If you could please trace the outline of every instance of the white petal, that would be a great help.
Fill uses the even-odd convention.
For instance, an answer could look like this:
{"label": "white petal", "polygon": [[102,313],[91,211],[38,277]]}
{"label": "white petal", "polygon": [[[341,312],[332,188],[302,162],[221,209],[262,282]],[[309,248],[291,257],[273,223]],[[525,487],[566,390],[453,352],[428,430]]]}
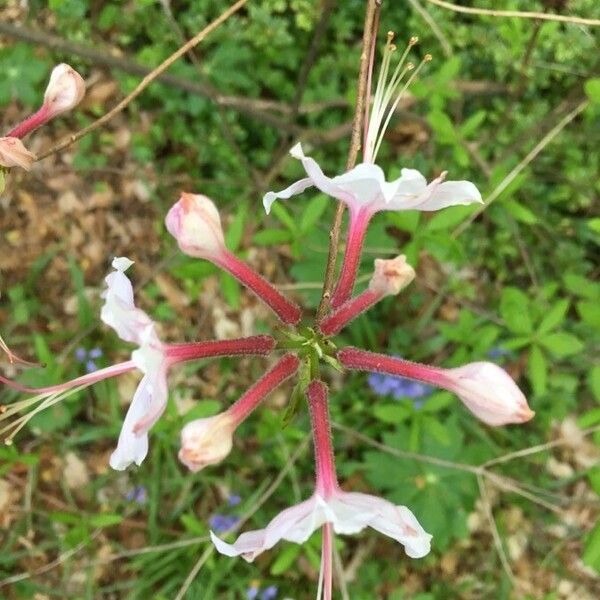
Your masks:
{"label": "white petal", "polygon": [[145,374],[137,388],[121,429],[117,446],[110,459],[110,466],[116,470],[124,470],[134,462],[139,466],[148,453],[148,439],[147,432],[152,425],[158,420],[165,408],[167,399],[167,393],[166,375],[164,369],[153,374]]}
{"label": "white petal", "polygon": [[318,503],[315,496],[308,500],[284,510],[271,521],[265,529],[252,531],[241,534],[233,544],[226,544],[211,532],[211,538],[217,549],[221,553],[231,557],[241,555],[249,562],[264,551],[269,549],[283,539],[301,544],[305,542],[317,528],[321,526],[325,520],[322,503]]}
{"label": "white petal", "polygon": [[413,558],[419,558],[426,555],[430,550],[431,535],[425,532],[409,509],[403,506],[397,506],[387,500],[370,495],[359,493],[348,493],[342,492],[329,502],[331,509],[336,513],[336,519],[333,523],[335,531],[339,533],[355,533],[368,526],[394,539],[404,545],[407,555]]}
{"label": "white petal", "polygon": [[142,310],[135,307],[132,284],[124,272],[133,262],[124,257],[113,259],[114,270],[105,279],[108,288],[101,294],[105,300],[101,310],[101,320],[115,330],[122,340],[140,344],[143,332],[153,323],[149,316]]}
{"label": "white petal", "polygon": [[435,187],[432,191],[431,196],[417,206],[416,209],[424,211],[434,211],[451,206],[462,205],[468,205],[474,203],[482,203],[481,194],[475,185],[468,181],[446,181]]}
{"label": "white petal", "polygon": [[263,198],[263,204],[266,214],[269,214],[273,203],[278,199],[287,199],[304,191],[309,187],[313,186],[313,181],[309,178],[303,178],[282,191],[276,192],[271,191],[266,193]]}

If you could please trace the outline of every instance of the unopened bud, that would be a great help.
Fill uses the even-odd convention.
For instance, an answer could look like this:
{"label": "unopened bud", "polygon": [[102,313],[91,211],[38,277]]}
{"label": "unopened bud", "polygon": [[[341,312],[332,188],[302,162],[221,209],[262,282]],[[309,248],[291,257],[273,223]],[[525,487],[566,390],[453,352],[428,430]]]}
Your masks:
{"label": "unopened bud", "polygon": [[445,375],[449,380],[448,388],[458,395],[467,408],[478,418],[489,425],[498,426],[515,423],[523,423],[530,420],[535,414],[529,407],[525,397],[508,373],[495,364],[487,362],[474,362],[461,367],[446,370]]}
{"label": "unopened bud", "polygon": [[219,253],[225,248],[224,236],[218,211],[214,203],[207,196],[187,193],[182,193],[181,198],[169,211],[165,221],[168,231],[175,237],[182,252],[191,256],[201,258],[207,258]]}
{"label": "unopened bud", "polygon": [[15,137],[2,137],[0,140],[0,166],[5,167],[11,167],[18,166],[26,170],[30,169],[32,164],[36,159],[36,155],[26,149],[21,140]]}
{"label": "unopened bud", "polygon": [[178,455],[181,462],[185,464],[192,472],[197,472],[207,466],[219,463],[230,453],[232,446],[232,435],[235,428],[235,421],[228,413],[224,412],[212,417],[204,418],[192,421],[183,428],[181,434],[181,448]]}
{"label": "unopened bud", "polygon": [[85,83],[81,75],[67,64],[62,63],[55,67],[52,72],[50,78],[44,97],[44,106],[49,110],[49,119],[74,108],[83,98],[85,94]]}
{"label": "unopened bud", "polygon": [[414,279],[415,275],[414,269],[407,263],[405,255],[400,255],[395,258],[387,260],[383,259],[377,259],[374,261],[375,271],[369,283],[369,289],[384,295],[396,295]]}

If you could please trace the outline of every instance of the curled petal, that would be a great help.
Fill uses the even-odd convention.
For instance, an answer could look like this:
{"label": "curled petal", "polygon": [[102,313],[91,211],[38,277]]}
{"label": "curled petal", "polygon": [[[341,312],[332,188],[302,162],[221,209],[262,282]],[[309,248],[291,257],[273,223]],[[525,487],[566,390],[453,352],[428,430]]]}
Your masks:
{"label": "curled petal", "polygon": [[143,335],[147,328],[153,325],[153,320],[142,310],[135,307],[132,286],[130,280],[124,273],[134,262],[125,257],[114,258],[112,265],[114,271],[105,278],[107,289],[103,292],[104,304],[101,310],[101,320],[114,329],[122,340],[134,343],[141,344]]}
{"label": "curled petal", "polygon": [[242,555],[246,560],[251,561],[262,552],[271,548],[282,539],[301,544],[307,540],[315,530],[327,522],[332,524],[335,532],[341,534],[355,534],[369,526],[403,544],[408,555],[414,558],[424,557],[430,550],[431,536],[425,532],[409,509],[403,506],[397,506],[383,499],[370,495],[358,493],[348,493],[338,490],[327,498],[316,494],[306,501],[285,510],[272,520],[266,528],[241,534],[233,544],[227,544],[211,532],[211,538],[218,551],[228,556]]}
{"label": "curled petal", "polygon": [[148,431],[161,415],[165,408],[168,395],[165,370],[152,374],[145,374],[137,388],[123,424],[119,437],[117,447],[110,457],[110,466],[116,470],[123,470],[133,463],[140,465],[147,455],[148,449]]}
{"label": "curled petal", "polygon": [[405,255],[400,255],[393,259],[375,259],[374,263],[375,271],[369,283],[369,289],[384,295],[396,295],[414,279],[415,275],[415,270],[407,263]]}

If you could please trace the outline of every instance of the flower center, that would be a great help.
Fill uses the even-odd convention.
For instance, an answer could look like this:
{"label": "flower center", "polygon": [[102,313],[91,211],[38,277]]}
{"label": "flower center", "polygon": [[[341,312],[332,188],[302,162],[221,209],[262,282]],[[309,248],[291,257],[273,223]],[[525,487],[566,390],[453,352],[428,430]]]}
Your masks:
{"label": "flower center", "polygon": [[[428,53],[416,68],[412,62],[406,62],[408,54],[414,45],[419,42],[416,36],[411,37],[395,68],[390,76],[390,64],[397,47],[392,43],[394,36],[394,32],[388,32],[387,41],[384,50],[380,73],[377,83],[370,118],[364,123],[365,135],[363,150],[364,162],[373,163],[377,155],[386,129],[404,93],[414,80],[425,63],[433,59]],[[405,81],[405,77],[410,71],[411,75]]]}

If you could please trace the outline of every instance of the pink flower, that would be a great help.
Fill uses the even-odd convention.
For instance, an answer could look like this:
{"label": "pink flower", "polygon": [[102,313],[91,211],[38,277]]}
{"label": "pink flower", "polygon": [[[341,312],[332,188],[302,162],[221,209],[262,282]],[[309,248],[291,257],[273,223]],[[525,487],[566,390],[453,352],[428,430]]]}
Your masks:
{"label": "pink flower", "polygon": [[8,168],[16,166],[20,167],[26,170],[30,170],[31,166],[36,159],[36,155],[26,149],[22,142],[16,137],[2,137],[0,140],[0,167],[6,167]]}
{"label": "pink flower", "polygon": [[225,249],[224,237],[219,213],[214,203],[207,196],[196,194],[182,193],[178,202],[172,206],[167,215],[165,221],[167,229],[176,240],[182,252],[193,257],[206,258],[221,254]]}
{"label": "pink flower", "polygon": [[472,413],[481,420],[491,426],[500,426],[508,424],[520,424],[529,421],[536,414],[529,407],[525,396],[505,370],[491,362],[475,362],[456,368],[446,370],[444,374],[447,382],[445,386],[458,395],[461,400]]}
{"label": "pink flower", "polygon": [[414,269],[407,263],[405,255],[400,255],[393,259],[375,259],[374,263],[375,271],[369,283],[369,289],[382,296],[391,295],[396,295],[414,279],[415,275]]}
{"label": "pink flower", "polygon": [[113,260],[112,265],[115,270],[106,277],[107,288],[103,295],[105,301],[101,311],[101,320],[114,329],[121,339],[139,345],[132,353],[132,359],[135,365],[144,375],[137,388],[122,427],[117,446],[110,459],[111,468],[123,470],[132,463],[141,464],[148,452],[148,431],[161,416],[166,406],[168,393],[167,382],[167,370],[169,365],[163,344],[157,336],[154,323],[146,313],[135,306],[132,285],[125,272],[134,262],[122,256]]}
{"label": "pink flower", "polygon": [[413,558],[421,558],[429,553],[432,536],[425,532],[411,511],[406,506],[397,506],[381,498],[361,493],[344,492],[339,489],[326,498],[317,493],[309,499],[283,511],[270,522],[265,529],[242,533],[233,544],[225,543],[211,531],[211,539],[220,553],[232,557],[242,555],[249,563],[258,555],[274,546],[281,540],[285,540],[301,544],[307,541],[314,531],[327,523],[331,523],[335,532],[339,534],[356,534],[365,528],[370,527],[404,545],[407,555]]}
{"label": "pink flower", "polygon": [[73,109],[83,98],[85,94],[85,83],[81,75],[67,64],[63,63],[56,66],[51,73],[50,79],[44,95],[44,105],[48,110],[48,118],[52,118],[58,115]]}
{"label": "pink flower", "polygon": [[361,163],[348,172],[332,178],[325,175],[316,161],[304,154],[300,143],[291,149],[290,154],[302,162],[308,176],[280,192],[268,192],[262,200],[267,214],[276,199],[287,199],[313,186],[317,187],[320,191],[345,203],[353,215],[362,212],[371,216],[377,212],[386,210],[399,211],[406,210],[435,211],[449,206],[470,204],[474,202],[481,202],[481,195],[473,183],[466,181],[445,181],[445,172],[428,184],[425,178],[417,170],[405,168],[401,170],[401,177],[387,183],[381,167],[371,163]]}
{"label": "pink flower", "polygon": [[181,448],[178,456],[181,462],[185,464],[192,472],[197,472],[206,466],[217,464],[223,460],[230,452],[232,448],[232,435],[236,425],[234,419],[227,411],[215,416],[192,421],[185,425],[181,432]]}
{"label": "pink flower", "polygon": [[284,296],[259,274],[243,261],[238,258],[226,248],[219,213],[214,203],[207,197],[202,195],[183,193],[180,199],[169,211],[165,221],[167,229],[176,240],[182,252],[193,257],[206,259],[227,272],[248,288],[270,307],[285,324],[296,324],[301,319],[301,308]]}
{"label": "pink flower", "polygon": [[360,294],[344,302],[319,323],[319,329],[324,335],[329,336],[336,334],[351,321],[374,305],[386,296],[391,295],[396,295],[415,278],[414,269],[407,263],[404,254],[390,260],[378,259],[374,261],[375,271],[370,281],[367,289]]}
{"label": "pink flower", "polygon": [[455,393],[470,411],[478,418],[487,424],[493,426],[526,423],[536,414],[529,407],[525,396],[505,370],[491,362],[473,362],[457,368],[445,369],[366,351],[347,346],[337,353],[338,360],[347,368],[383,373],[388,375],[405,377],[446,389]]}

